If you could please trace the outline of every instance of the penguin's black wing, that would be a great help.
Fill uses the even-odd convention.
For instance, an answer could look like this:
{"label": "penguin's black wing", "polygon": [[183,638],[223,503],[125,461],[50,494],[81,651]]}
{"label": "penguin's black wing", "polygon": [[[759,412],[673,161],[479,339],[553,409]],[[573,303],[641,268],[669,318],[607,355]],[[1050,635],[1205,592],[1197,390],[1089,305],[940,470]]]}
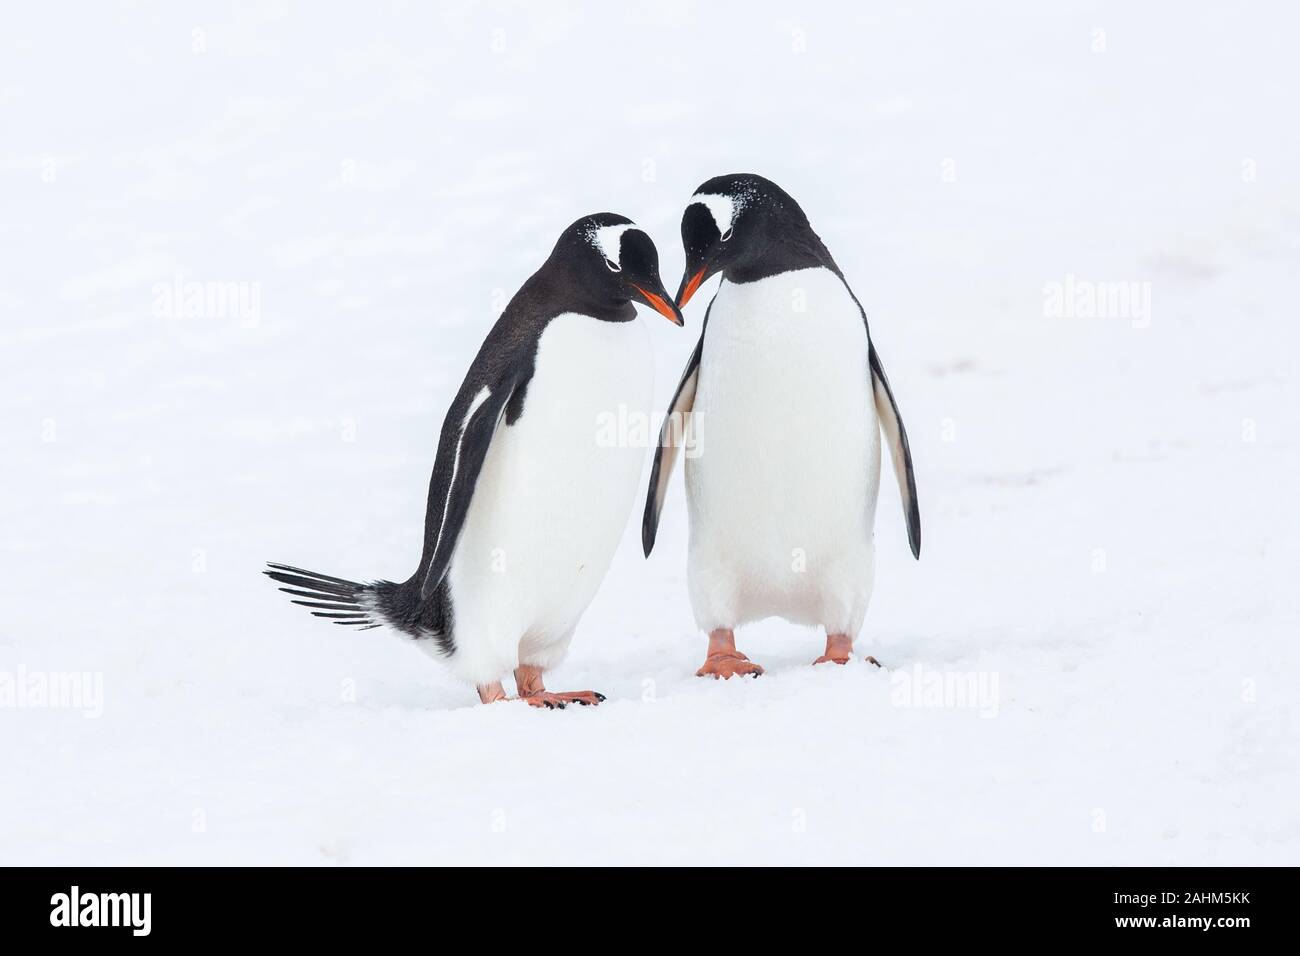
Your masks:
{"label": "penguin's black wing", "polygon": [[426,600],[433,594],[448,570],[475,491],[476,484],[491,442],[503,417],[512,424],[521,413],[524,394],[533,372],[537,341],[536,336],[512,332],[500,326],[484,342],[444,420],[429,491],[426,519],[424,553],[417,577],[421,582],[421,598]]}
{"label": "penguin's black wing", "polygon": [[921,540],[921,530],[918,500],[911,452],[905,428],[874,343],[869,344],[869,358],[875,404],[881,427],[889,443],[893,466],[900,490],[907,526],[909,543],[914,557],[919,559]]}
{"label": "penguin's black wing", "polygon": [[860,312],[868,338],[870,371],[875,405],[880,426],[889,444],[894,471],[900,490],[907,527],[909,544],[915,559],[919,559],[921,540],[921,526],[913,463],[906,431],[894,397],[869,331],[869,323],[864,308],[838,268],[832,263],[830,267],[841,280]]}
{"label": "penguin's black wing", "polygon": [[647,558],[654,547],[659,519],[679,448],[686,441],[688,423],[695,399],[699,370],[708,318],[712,305],[712,300],[706,312],[700,338],[688,361],[660,431],[651,474],[643,517],[642,532],[643,552]]}

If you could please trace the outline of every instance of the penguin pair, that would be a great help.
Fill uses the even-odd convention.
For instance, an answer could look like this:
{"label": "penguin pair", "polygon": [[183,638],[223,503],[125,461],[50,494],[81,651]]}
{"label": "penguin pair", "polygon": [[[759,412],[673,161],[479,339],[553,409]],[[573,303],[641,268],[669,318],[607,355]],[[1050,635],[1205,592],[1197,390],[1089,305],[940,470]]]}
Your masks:
{"label": "penguin pair", "polygon": [[714,274],[724,275],[660,435],[643,520],[643,547],[649,556],[677,450],[669,424],[707,415],[709,445],[685,466],[691,531],[689,574],[693,611],[710,644],[701,677],[763,673],[734,647],[735,628],[770,615],[827,628],[826,661],[846,662],[870,597],[874,561],[871,538],[879,471],[879,427],[890,441],[914,554],[919,555],[919,514],[906,435],[857,300],[794,200],[761,176],[715,177],[697,190],[681,221],[688,269],[673,300],[659,278],[657,252],[649,236],[624,217],[606,213],[583,218],[566,229],[546,262],[521,288],[488,334],[444,420],[430,485],[421,562],[408,581],[363,584],[274,563],[266,573],[317,616],[364,629],[388,623],[446,662],[457,676],[475,685],[484,703],[508,698],[501,679],[513,670],[518,696],[534,707],[600,703],[605,697],[593,691],[547,692],[542,674],[562,661],[577,626],[610,564],[634,498],[644,450],[596,442],[595,421],[617,407],[645,407],[652,394],[649,340],[632,303],[642,303],[682,326],[680,307]]}

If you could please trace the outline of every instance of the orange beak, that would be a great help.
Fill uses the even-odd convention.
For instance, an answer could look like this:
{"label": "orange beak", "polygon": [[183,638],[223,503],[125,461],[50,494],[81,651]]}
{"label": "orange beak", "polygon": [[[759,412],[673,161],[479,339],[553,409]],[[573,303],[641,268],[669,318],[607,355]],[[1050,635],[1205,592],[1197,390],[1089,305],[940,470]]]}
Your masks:
{"label": "orange beak", "polygon": [[676,325],[683,326],[684,320],[679,311],[672,304],[662,297],[646,290],[634,284],[633,286],[645,299],[649,305]]}
{"label": "orange beak", "polygon": [[704,279],[706,268],[701,268],[685,285],[678,297],[678,307],[684,307],[697,290],[702,283]]}

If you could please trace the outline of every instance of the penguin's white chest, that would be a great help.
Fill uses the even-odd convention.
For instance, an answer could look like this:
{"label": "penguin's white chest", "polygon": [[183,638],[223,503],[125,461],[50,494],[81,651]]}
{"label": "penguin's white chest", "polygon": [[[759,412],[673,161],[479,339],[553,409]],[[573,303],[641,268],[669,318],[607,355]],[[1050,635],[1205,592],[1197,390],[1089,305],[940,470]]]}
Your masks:
{"label": "penguin's white chest", "polygon": [[541,336],[521,416],[511,426],[502,421],[487,454],[449,573],[457,657],[466,676],[474,679],[476,665],[491,673],[503,663],[514,666],[516,655],[562,653],[571,632],[597,590],[628,521],[642,468],[646,446],[618,426],[648,413],[654,384],[648,333],[639,319],[620,324],[568,313],[550,321]]}
{"label": "penguin's white chest", "polygon": [[855,633],[865,615],[873,574],[872,526],[878,485],[880,444],[871,385],[868,338],[860,312],[840,278],[821,268],[790,272],[753,283],[722,283],[710,311],[693,412],[699,454],[685,463],[691,527],[689,574],[693,607],[701,628],[731,627],[771,615]]}

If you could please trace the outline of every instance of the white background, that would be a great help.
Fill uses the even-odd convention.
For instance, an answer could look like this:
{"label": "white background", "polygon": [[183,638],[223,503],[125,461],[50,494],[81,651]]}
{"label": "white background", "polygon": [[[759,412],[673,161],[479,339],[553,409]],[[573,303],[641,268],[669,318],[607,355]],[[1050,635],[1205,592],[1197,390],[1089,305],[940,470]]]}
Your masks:
{"label": "white background", "polygon": [[[103,710],[0,708],[0,863],[1297,863],[1297,383],[1297,16],[1289,4],[1023,3],[993,4],[591,4],[352,4],[31,4],[9,11],[0,52],[0,674],[88,671],[103,676]],[[877,515],[877,592],[858,646],[889,667],[810,668],[822,637],[774,620],[741,632],[741,646],[769,669],[761,681],[712,683],[692,677],[704,654],[685,593],[686,512],[676,478],[653,559],[641,558],[636,519],[552,686],[607,693],[599,710],[481,706],[438,665],[389,633],[331,627],[293,607],[257,572],[271,558],[355,579],[408,577],[419,557],[427,482],[440,420],[488,326],[571,220],[602,209],[630,215],[656,238],[670,288],[683,269],[677,224],[687,196],[708,176],[762,172],[797,197],[863,301],[912,438],[924,527],[923,560],[912,561],[888,464]],[[1150,320],[1048,316],[1044,288],[1067,279],[1150,283]],[[997,708],[899,707],[897,682],[917,669],[997,677]],[[257,315],[165,316],[157,298],[176,279],[256,289]],[[661,412],[700,329],[707,288],[677,330],[649,311]]]}

